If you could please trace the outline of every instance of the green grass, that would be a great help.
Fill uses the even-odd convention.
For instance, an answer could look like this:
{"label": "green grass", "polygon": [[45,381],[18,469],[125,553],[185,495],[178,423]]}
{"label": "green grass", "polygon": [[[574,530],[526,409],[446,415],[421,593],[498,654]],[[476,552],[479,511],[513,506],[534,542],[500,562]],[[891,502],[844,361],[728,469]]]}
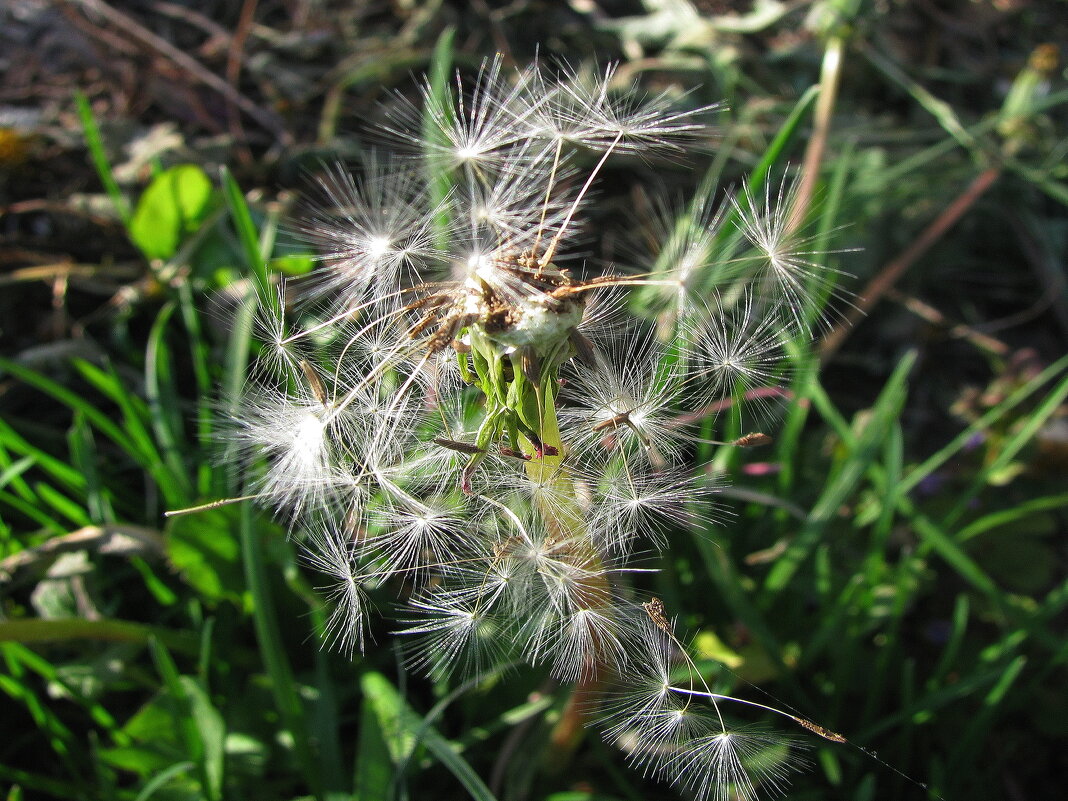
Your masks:
{"label": "green grass", "polygon": [[[242,387],[254,345],[251,319],[256,303],[277,307],[276,274],[278,207],[251,201],[233,172],[159,171],[131,202],[114,176],[88,102],[78,94],[77,108],[93,168],[161,294],[132,308],[131,339],[100,326],[97,357],[32,364],[16,352],[0,360],[0,556],[12,572],[0,574],[0,703],[8,734],[0,748],[0,779],[11,799],[323,799],[450,798],[592,801],[674,797],[625,767],[623,756],[590,734],[566,770],[543,764],[549,732],[570,690],[525,673],[485,675],[456,691],[406,675],[386,633],[352,661],[320,648],[326,612],[283,529],[244,503],[166,519],[162,513],[243,493],[243,478],[216,448],[219,411]],[[972,374],[937,365],[939,341],[907,349],[893,331],[903,318],[877,311],[859,325],[841,360],[822,373],[817,342],[791,346],[790,401],[768,429],[776,444],[743,457],[711,448],[701,454],[733,479],[732,521],[673,536],[662,574],[644,581],[678,612],[681,629],[711,649],[703,665],[725,690],[787,706],[855,743],[847,747],[804,735],[813,768],[794,780],[789,799],[996,798],[1007,784],[1047,792],[1067,733],[1064,554],[1061,547],[1068,503],[1061,481],[1041,468],[1037,444],[1067,407],[1068,362],[1042,337],[1038,368],[1015,371],[1009,358],[970,350],[992,399],[963,418],[947,409]],[[847,70],[831,127],[849,131],[829,147],[809,223],[817,251],[863,243],[867,250],[817,256],[838,270],[870,273],[902,249],[985,165],[998,164],[1018,215],[1054,242],[1062,236],[1068,180],[1048,156],[1064,150],[1064,82],[1043,95],[1021,68],[1010,103],[968,108],[950,82],[930,90],[921,71],[891,60],[862,15],[845,31],[844,58],[903,106],[909,123],[892,132],[863,107]],[[796,95],[736,109],[709,171],[708,187],[747,171],[754,192],[800,158],[820,100],[812,69]],[[927,270],[904,288],[945,299],[943,266],[974,259],[966,233],[948,233]],[[450,31],[424,42],[432,58],[430,92],[444,92],[462,38]],[[727,86],[711,51],[663,48],[664,65],[694,63]],[[222,292],[232,305],[224,328],[205,309]],[[731,84],[740,95],[757,83],[746,62]],[[959,306],[980,325],[990,297]],[[144,526],[149,539],[122,538],[121,526]],[[168,213],[139,214],[139,204],[174,205]],[[773,472],[747,471],[747,461],[774,464]],[[982,221],[998,214],[980,205],[973,211]]]}

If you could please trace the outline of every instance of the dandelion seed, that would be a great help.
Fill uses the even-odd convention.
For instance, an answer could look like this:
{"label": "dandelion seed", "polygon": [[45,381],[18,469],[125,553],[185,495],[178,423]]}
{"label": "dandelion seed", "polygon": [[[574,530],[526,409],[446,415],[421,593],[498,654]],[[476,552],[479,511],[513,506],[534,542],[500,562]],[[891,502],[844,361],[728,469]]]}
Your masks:
{"label": "dandelion seed", "polygon": [[428,206],[426,190],[411,166],[389,159],[379,162],[372,156],[367,161],[362,179],[358,183],[351,174],[339,168],[328,171],[321,183],[324,200],[314,207],[297,233],[320,249],[326,269],[314,274],[314,283],[304,291],[314,290],[316,296],[333,295],[346,298],[346,305],[370,292],[377,297],[384,297],[417,276],[424,275],[441,263],[442,255],[433,247],[433,224],[441,210]]}
{"label": "dandelion seed", "polygon": [[468,675],[479,673],[487,667],[501,662],[505,649],[498,620],[478,599],[439,595],[433,600],[417,600],[412,603],[412,615],[407,621],[410,626],[401,633],[412,639],[408,651],[408,662],[415,669],[425,670],[434,678],[443,678],[459,668]]}
{"label": "dandelion seed", "polygon": [[703,511],[707,515],[710,499],[708,490],[695,474],[670,471],[632,474],[622,462],[606,467],[598,482],[598,492],[592,497],[589,515],[591,535],[600,541],[607,552],[621,554],[629,553],[633,541],[639,537],[647,537],[660,549],[667,549],[666,535],[669,530],[690,526]]}
{"label": "dandelion seed", "polygon": [[305,562],[333,581],[323,592],[332,603],[332,610],[327,621],[328,643],[343,653],[351,655],[356,649],[363,653],[364,647],[368,599],[356,553],[349,536],[332,528],[329,523],[322,522],[310,529],[302,544],[301,554]]}
{"label": "dandelion seed", "polygon": [[744,201],[732,196],[731,202],[738,215],[743,234],[762,257],[762,291],[767,298],[783,298],[798,330],[807,331],[814,322],[818,324],[823,318],[817,313],[815,303],[824,296],[837,297],[836,283],[843,273],[815,260],[819,252],[806,249],[811,241],[798,233],[793,221],[800,183],[787,187],[785,179],[780,184],[776,198],[772,199],[770,182],[765,184],[764,198],[759,199],[746,187],[743,192]]}
{"label": "dandelion seed", "polygon": [[415,107],[402,97],[392,113],[394,124],[385,126],[383,132],[421,153],[429,148],[433,158],[454,167],[462,167],[472,170],[493,170],[515,162],[512,148],[525,142],[525,121],[544,100],[531,90],[531,84],[536,78],[536,67],[506,76],[501,55],[483,62],[469,92],[458,78],[455,97],[442,97],[428,85],[423,88],[423,108]]}
{"label": "dandelion seed", "polygon": [[751,727],[745,727],[707,735],[689,740],[665,766],[665,773],[670,774],[672,783],[682,787],[699,798],[714,801],[755,801],[759,788],[774,793],[782,793],[790,773],[797,764],[797,757],[789,752],[789,739],[780,734]]}
{"label": "dandelion seed", "polygon": [[679,389],[678,376],[670,372],[660,375],[662,348],[652,338],[633,336],[599,359],[596,366],[567,372],[568,382],[561,397],[569,405],[562,410],[560,417],[566,435],[575,444],[576,452],[591,455],[599,452],[617,454],[625,452],[643,465],[661,466],[677,461],[685,435],[670,425],[668,410],[674,407]]}
{"label": "dandelion seed", "polygon": [[248,390],[233,417],[229,436],[240,455],[267,454],[269,462],[268,470],[254,485],[256,492],[270,499],[279,510],[287,509],[296,514],[307,505],[320,503],[324,498],[333,468],[333,441],[345,421],[337,416],[307,389],[295,396],[278,388],[262,386]]}
{"label": "dandelion seed", "polygon": [[[697,397],[702,404],[721,398],[745,394],[751,390],[778,385],[783,377],[783,340],[788,337],[791,328],[774,309],[758,310],[752,293],[746,292],[734,307],[727,309],[718,303],[695,333],[692,354],[696,370],[705,380],[703,393]],[[764,398],[758,395],[751,395],[758,402]]]}

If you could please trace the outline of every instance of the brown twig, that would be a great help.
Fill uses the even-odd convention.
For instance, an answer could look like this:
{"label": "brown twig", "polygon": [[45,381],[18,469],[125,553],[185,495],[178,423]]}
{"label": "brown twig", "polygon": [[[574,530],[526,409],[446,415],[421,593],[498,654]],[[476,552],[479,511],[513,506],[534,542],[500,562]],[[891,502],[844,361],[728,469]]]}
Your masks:
{"label": "brown twig", "polygon": [[[225,72],[226,81],[232,86],[235,93],[239,93],[239,81],[245,46],[259,0],[244,0],[228,53]],[[228,127],[231,135],[236,143],[240,143],[237,152],[240,161],[246,165],[252,162],[252,154],[244,144],[245,136],[238,110],[234,103],[228,99],[227,106]]]}
{"label": "brown twig", "polygon": [[944,236],[990,187],[1000,175],[1000,169],[991,167],[979,174],[959,196],[942,211],[905,250],[883,267],[864,289],[842,321],[826,335],[819,347],[822,360],[830,359],[848,337],[856,325],[878,302],[922,255]]}
{"label": "brown twig", "polygon": [[35,568],[42,568],[64,553],[83,550],[90,550],[107,555],[133,555],[157,557],[164,553],[163,536],[156,530],[144,527],[131,525],[110,524],[105,526],[88,526],[68,534],[51,538],[38,546],[26,549],[0,560],[0,586],[16,581],[22,573]]}
{"label": "brown twig", "polygon": [[914,314],[931,324],[947,330],[950,336],[965,340],[979,348],[999,356],[1005,356],[1012,350],[1006,343],[964,324],[952,324],[940,311],[917,298],[903,294],[891,288],[887,293],[888,298],[901,304]]}
{"label": "brown twig", "polygon": [[239,92],[223,78],[212,72],[179,48],[149,30],[132,18],[102,0],[64,0],[100,17],[150,48],[231,102],[259,123],[262,127],[271,132],[281,144],[292,144],[292,138],[276,115],[260,107]]}
{"label": "brown twig", "polygon": [[[209,43],[214,47],[229,47],[233,37],[230,32],[213,19],[193,9],[174,3],[161,0],[152,4],[153,11],[162,15],[176,19],[196,28],[209,35]],[[206,50],[205,46],[201,45],[201,51]]]}

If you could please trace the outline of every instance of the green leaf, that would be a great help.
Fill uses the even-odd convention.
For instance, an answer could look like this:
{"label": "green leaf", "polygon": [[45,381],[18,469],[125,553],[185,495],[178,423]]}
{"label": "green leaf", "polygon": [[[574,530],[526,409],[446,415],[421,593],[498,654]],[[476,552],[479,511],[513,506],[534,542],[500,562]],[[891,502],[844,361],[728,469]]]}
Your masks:
{"label": "green leaf", "polygon": [[385,739],[380,721],[384,716],[388,717],[390,711],[379,709],[383,699],[373,700],[368,693],[361,709],[354,786],[356,798],[360,801],[388,798],[394,772],[394,763],[403,755],[391,753],[390,744]]}
{"label": "green leaf", "polygon": [[129,236],[148,259],[168,259],[174,255],[184,237],[197,229],[210,207],[213,191],[210,178],[196,165],[181,165],[171,168],[156,176],[140,198],[129,225]]}
{"label": "green leaf", "polygon": [[291,276],[298,276],[307,274],[313,269],[316,263],[316,258],[308,254],[291,254],[273,258],[270,262],[270,267],[276,271]]}
{"label": "green leaf", "polygon": [[207,694],[191,676],[181,676],[180,680],[200,744],[204,779],[207,785],[205,789],[209,798],[215,799],[222,798],[226,733],[226,725],[221,714],[212,704]]}
{"label": "green leaf", "polygon": [[426,725],[420,717],[407,704],[387,678],[379,673],[370,672],[363,675],[361,682],[365,704],[369,705],[375,716],[385,744],[395,762],[407,762],[415,748],[421,743],[456,777],[475,801],[495,801],[493,794],[469,764],[457,751],[452,744],[432,727]]}
{"label": "green leaf", "polygon": [[240,543],[236,535],[239,523],[232,507],[223,507],[170,518],[166,530],[167,552],[169,560],[185,580],[209,601],[217,602],[226,598],[239,603],[245,587],[244,576],[240,558]]}
{"label": "green leaf", "polygon": [[81,91],[75,91],[75,101],[77,110],[82,126],[87,148],[95,169],[123,224],[129,225],[131,216],[127,200],[120,189],[116,180],[104,147],[103,140],[87,97]]}
{"label": "green leaf", "polygon": [[[858,435],[844,430],[843,445],[847,451],[841,463],[828,480],[820,497],[810,512],[807,522],[769,572],[765,583],[768,590],[774,593],[783,589],[818,542],[825,528],[834,518],[839,508],[854,492],[865,474],[880,454],[880,446],[891,430],[899,415],[907,393],[907,379],[916,358],[915,352],[911,352],[902,359],[884,387]],[[814,403],[832,425],[838,413],[822,393],[822,389],[814,382]]]}

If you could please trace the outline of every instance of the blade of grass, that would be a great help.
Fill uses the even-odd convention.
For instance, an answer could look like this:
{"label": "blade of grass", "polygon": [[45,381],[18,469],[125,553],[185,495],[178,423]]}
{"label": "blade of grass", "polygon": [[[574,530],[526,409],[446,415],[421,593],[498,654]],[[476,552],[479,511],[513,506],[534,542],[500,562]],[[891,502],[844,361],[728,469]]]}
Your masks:
{"label": "blade of grass", "polygon": [[[789,405],[785,420],[775,434],[776,461],[781,467],[777,480],[779,495],[785,498],[792,497],[801,457],[800,440],[812,406],[808,401],[816,381],[818,362],[811,348],[794,343],[786,349],[794,370],[788,390],[795,401]],[[776,519],[781,522],[786,520],[785,513],[776,513]]]}
{"label": "blade of grass", "polygon": [[165,340],[166,328],[176,307],[172,301],[162,307],[150,330],[145,355],[145,391],[148,403],[148,412],[155,439],[159,444],[164,460],[183,493],[182,504],[189,502],[192,491],[188,469],[182,457],[181,443],[183,439],[178,395],[171,366],[170,350]]}
{"label": "blade of grass", "polygon": [[202,693],[190,677],[180,675],[176,665],[164,646],[158,640],[150,639],[149,644],[153,659],[164,686],[178,708],[175,710],[174,721],[185,752],[195,767],[201,792],[208,801],[217,801],[221,796],[221,765],[222,740],[217,730],[220,725],[205,724]]}
{"label": "blade of grass", "polygon": [[86,478],[80,471],[63,461],[54,457],[30,443],[22,437],[4,420],[0,417],[0,444],[5,450],[5,461],[7,460],[6,449],[33,459],[35,465],[63,485],[72,490],[83,490],[86,485]]}
{"label": "blade of grass", "polygon": [[35,643],[65,643],[76,640],[91,640],[146,645],[154,638],[172,650],[188,654],[196,654],[199,643],[195,636],[187,632],[166,629],[161,627],[114,619],[103,619],[93,620],[78,618],[46,619],[29,619],[0,621],[0,642]]}
{"label": "blade of grass", "polygon": [[181,461],[172,454],[163,455],[149,428],[151,421],[151,413],[148,404],[128,390],[110,362],[106,371],[86,361],[75,359],[72,364],[90,384],[119,406],[124,424],[123,430],[129,434],[136,446],[139,456],[138,461],[149,471],[163,495],[167,505],[171,508],[187,505],[189,499],[189,481]]}
{"label": "blade of grass", "polygon": [[0,763],[0,777],[11,789],[8,798],[13,801],[19,797],[14,795],[14,788],[18,787],[53,797],[57,799],[76,799],[84,797],[85,784],[80,781],[66,781],[55,778],[54,769],[47,775],[20,769]]}
{"label": "blade of grass", "polygon": [[918,484],[947,462],[960,451],[965,448],[975,435],[989,428],[1006,414],[1024,401],[1068,367],[1068,355],[1055,362],[1025,384],[1013,392],[1003,401],[995,406],[970,425],[949,443],[912,470],[902,479],[900,491],[904,494],[909,492]]}
{"label": "blade of grass", "polygon": [[148,406],[143,400],[132,393],[117,374],[113,365],[109,363],[106,370],[81,359],[74,359],[72,364],[89,383],[106,397],[118,405],[123,415],[124,430],[128,432],[140,453],[156,461],[164,461],[148,428],[150,416]]}
{"label": "blade of grass", "polygon": [[793,141],[802,120],[819,95],[821,87],[817,84],[810,87],[801,95],[783,124],[755,167],[750,173],[746,183],[750,193],[757,197],[762,192],[772,169],[780,160]]}
{"label": "blade of grass", "polygon": [[181,761],[163,770],[148,781],[137,795],[133,801],[147,801],[176,777],[184,773],[195,770],[195,764],[189,761]]}
{"label": "blade of grass", "polygon": [[0,503],[5,504],[34,521],[44,528],[57,535],[67,534],[67,527],[39,508],[39,501],[30,503],[20,497],[0,489]]}
{"label": "blade of grass", "polygon": [[426,111],[422,121],[422,136],[426,143],[427,185],[429,189],[428,208],[442,209],[434,221],[435,245],[443,252],[448,252],[450,221],[443,202],[453,190],[453,181],[442,158],[436,148],[447,145],[436,118],[437,114],[452,116],[451,78],[453,63],[455,29],[451,26],[445,28],[439,36],[433,51],[428,71]]}
{"label": "blade of grass", "polygon": [[971,486],[959,496],[953,510],[944,518],[943,525],[947,528],[952,527],[967,511],[972,501],[985,487],[989,486],[992,477],[1009,466],[1023,448],[1029,443],[1052,416],[1059,411],[1068,395],[1068,377],[1065,377],[1055,388],[1051,390],[1036,408],[1025,416],[1020,426],[1002,443],[994,459],[982,467],[973,478]]}
{"label": "blade of grass", "polygon": [[809,515],[808,521],[769,571],[764,586],[766,591],[775,594],[781,591],[795,574],[801,563],[815,546],[827,525],[834,517],[840,507],[852,493],[876,457],[887,432],[900,413],[907,393],[906,382],[917,355],[911,351],[898,364],[872,407],[869,419],[853,444],[842,442],[849,451],[843,462],[828,482]]}
{"label": "blade of grass", "polygon": [[[107,415],[76,392],[22,365],[0,357],[0,370],[8,373],[43,392],[74,411],[81,412],[91,425],[111,440],[150,475],[165,494],[174,494],[176,486],[174,478],[160,460],[158,452],[137,416],[136,404],[120,389],[115,389],[111,382],[114,378],[91,366],[82,373],[91,380],[90,376],[101,378],[101,387],[115,392],[124,416],[125,428],[117,424]],[[169,501],[175,508],[182,505],[181,494]],[[85,479],[81,477],[83,487]]]}
{"label": "blade of grass", "polygon": [[457,778],[474,801],[496,801],[494,796],[470,765],[436,729],[424,726],[421,718],[412,710],[384,675],[369,671],[361,679],[364,701],[372,705],[385,741],[394,760],[407,759],[420,742]]}
{"label": "blade of grass", "polygon": [[361,708],[354,781],[355,796],[358,801],[376,801],[390,798],[394,774],[394,758],[391,753],[380,724],[380,712],[376,709],[377,703],[371,701],[365,691],[365,697]]}
{"label": "blade of grass", "polygon": [[95,523],[107,523],[115,520],[108,488],[102,483],[97,466],[100,460],[93,438],[91,428],[82,413],[75,412],[72,426],[68,434],[68,445],[72,464],[85,476],[86,484],[84,498],[90,519]]}
{"label": "blade of grass", "polygon": [[35,465],[35,460],[29,456],[25,456],[16,461],[10,461],[5,452],[4,457],[5,468],[0,474],[0,489],[6,488],[8,484],[14,484],[22,499],[32,503],[36,499],[27,483],[21,480],[22,474]]}
{"label": "blade of grass", "polygon": [[977,152],[979,148],[978,142],[961,123],[952,106],[939,98],[910,77],[893,61],[883,55],[870,45],[866,44],[862,39],[858,39],[857,43],[861,51],[875,68],[903,89],[938,122],[941,127],[963,148],[971,152]]}
{"label": "blade of grass", "polygon": [[251,211],[245,198],[238,185],[228,170],[223,167],[222,178],[224,194],[246,263],[252,273],[260,303],[274,314],[281,315],[281,304],[279,296],[272,288],[266,257],[261,245],[259,233],[253,219]]}
{"label": "blade of grass", "polygon": [[934,689],[945,679],[961,651],[968,625],[970,609],[970,603],[968,595],[962,592],[957,595],[952,616],[952,629],[943,649],[938,662],[928,681],[929,688]]}
{"label": "blade of grass", "polygon": [[960,770],[976,761],[984,744],[989,741],[998,727],[998,718],[1006,713],[1000,708],[1005,695],[1019,677],[1027,663],[1027,658],[1023,655],[1018,655],[1006,665],[1000,667],[996,682],[984,698],[979,712],[971,717],[966,731],[955,741],[953,749],[949,756],[950,770]]}
{"label": "blade of grass", "polygon": [[[785,121],[746,180],[746,193],[753,198],[763,197],[771,172],[786,154],[798,131],[801,122],[811,105],[819,95],[819,85],[809,88],[796,103]],[[719,263],[725,267],[731,263],[737,247],[745,238],[739,219],[739,213],[733,204],[728,204],[721,218],[715,241],[712,246],[709,262],[713,264]],[[706,270],[704,291],[713,291],[721,277],[718,270]],[[698,198],[704,196],[713,191],[715,186],[702,185]]]}
{"label": "blade of grass", "polygon": [[124,451],[140,463],[144,457],[134,439],[126,434],[122,428],[114,423],[110,417],[84,399],[77,393],[33,370],[0,356],[0,369],[9,374],[49,395],[70,409],[82,412],[91,423]]}
{"label": "blade of grass", "polygon": [[43,482],[34,483],[34,489],[42,502],[70,521],[77,527],[91,526],[94,522],[86,511],[83,505],[68,498],[50,485]]}
{"label": "blade of grass", "polygon": [[[193,297],[190,281],[181,281],[178,285],[179,308],[188,337],[196,388],[197,409],[196,413],[198,442],[205,450],[212,443],[213,425],[213,412],[209,400],[213,395],[213,387],[211,374],[209,367],[209,348],[204,337],[199,315]],[[202,497],[209,495],[212,489],[212,478],[213,472],[209,463],[204,459],[197,466],[197,492]]]}
{"label": "blade of grass", "polygon": [[132,215],[129,203],[117,184],[104,147],[100,131],[88,100],[81,91],[75,91],[74,96],[77,112],[82,125],[84,138],[94,167],[124,226],[129,227]]}
{"label": "blade of grass", "polygon": [[1041,497],[1019,503],[1009,509],[997,511],[983,516],[964,527],[955,534],[954,539],[959,543],[963,543],[988,531],[1015,523],[1025,518],[1038,513],[1065,508],[1068,504],[1068,493]]}
{"label": "blade of grass", "polygon": [[93,722],[110,733],[121,741],[124,736],[119,729],[118,721],[102,704],[66,679],[56,665],[22,644],[8,643],[4,647],[6,656],[10,659],[13,655],[26,667],[51,684],[62,690],[64,696],[84,709]]}
{"label": "blade of grass", "polygon": [[253,513],[249,504],[241,503],[239,513],[239,530],[242,552],[242,559],[247,586],[252,599],[252,614],[261,656],[270,679],[271,689],[283,724],[291,735],[294,752],[304,778],[316,799],[325,799],[322,775],[310,745],[312,734],[302,700],[297,692],[295,679],[282,642],[274,601],[268,584],[260,537],[253,523]]}

